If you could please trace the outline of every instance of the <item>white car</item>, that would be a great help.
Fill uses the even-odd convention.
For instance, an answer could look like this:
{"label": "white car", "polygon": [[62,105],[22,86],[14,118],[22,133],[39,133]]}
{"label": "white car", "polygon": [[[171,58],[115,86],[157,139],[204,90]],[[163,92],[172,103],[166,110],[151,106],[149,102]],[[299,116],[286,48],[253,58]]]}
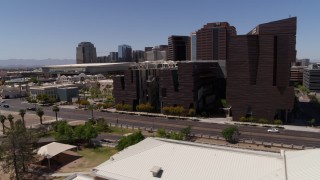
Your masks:
{"label": "white car", "polygon": [[266,131],[268,132],[275,133],[279,133],[279,130],[276,128],[270,128]]}

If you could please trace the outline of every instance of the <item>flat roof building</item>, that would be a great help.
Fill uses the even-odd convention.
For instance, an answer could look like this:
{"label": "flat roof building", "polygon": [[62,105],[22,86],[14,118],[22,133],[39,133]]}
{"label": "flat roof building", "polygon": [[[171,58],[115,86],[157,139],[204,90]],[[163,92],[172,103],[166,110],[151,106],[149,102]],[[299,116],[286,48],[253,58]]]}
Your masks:
{"label": "flat roof building", "polygon": [[107,161],[92,169],[93,174],[96,180],[110,179],[117,180],[151,179],[172,180],[193,180],[197,179],[218,180],[311,180],[320,178],[320,172],[317,168],[320,164],[320,150],[316,149],[293,151],[281,151],[281,153],[274,153],[219,146],[208,145],[190,142],[172,140],[156,138],[146,138],[146,139],[115,154]]}
{"label": "flat roof building", "polygon": [[294,100],[294,87],[289,85],[290,77],[290,71],[291,63],[296,60],[296,17],[281,20],[258,25],[246,35],[233,36],[230,38],[229,51],[230,56],[227,62],[227,102],[232,108],[231,110],[234,120],[239,120],[240,117],[253,117],[257,119],[264,118],[271,120],[278,119],[285,120],[288,118],[290,110],[293,108]]}
{"label": "flat roof building", "polygon": [[303,85],[311,92],[320,92],[320,65],[316,64],[312,64],[314,65],[309,65],[309,67],[305,69],[304,68],[303,75]]}

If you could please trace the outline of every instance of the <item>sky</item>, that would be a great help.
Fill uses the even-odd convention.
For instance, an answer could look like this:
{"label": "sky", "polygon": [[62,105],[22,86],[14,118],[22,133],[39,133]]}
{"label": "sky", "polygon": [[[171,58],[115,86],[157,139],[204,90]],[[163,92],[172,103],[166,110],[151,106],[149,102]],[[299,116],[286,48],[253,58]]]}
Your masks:
{"label": "sky", "polygon": [[259,24],[296,16],[298,21],[297,26],[297,40],[296,44],[297,58],[307,58],[320,61],[320,0],[268,0],[264,1],[254,0],[164,0],[157,1],[152,0],[1,0],[0,7],[0,60],[11,59],[75,59],[76,53],[76,46],[83,41],[90,41],[96,46],[98,56],[108,55],[110,51],[117,51],[118,44],[130,44],[134,50],[142,50],[147,46],[154,46],[167,43],[168,35],[187,35],[199,29],[208,22],[228,22],[237,28],[237,34],[245,34]]}

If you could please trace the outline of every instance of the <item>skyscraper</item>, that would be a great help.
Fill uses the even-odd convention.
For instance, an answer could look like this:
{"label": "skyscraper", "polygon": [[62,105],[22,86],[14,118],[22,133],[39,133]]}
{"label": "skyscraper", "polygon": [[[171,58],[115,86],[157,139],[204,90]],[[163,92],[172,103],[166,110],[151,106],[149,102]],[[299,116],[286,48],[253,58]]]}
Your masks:
{"label": "skyscraper", "polygon": [[294,90],[292,86],[289,86],[291,62],[295,61],[296,57],[296,51],[295,47],[296,41],[296,17],[282,20],[261,24],[256,27],[246,35],[240,35],[231,37],[229,50],[230,56],[227,62],[227,102],[232,108],[231,110],[234,120],[239,120],[240,117],[253,117],[257,119],[264,118],[269,120],[278,119],[286,120],[290,111],[293,107],[294,99]]}
{"label": "skyscraper", "polygon": [[214,23],[209,23],[203,26],[203,28],[199,29],[196,33],[196,43],[197,41],[196,54],[197,60],[227,60],[228,58],[228,44],[231,36],[236,35],[236,31],[235,27],[229,25],[229,23],[225,22],[218,22]]}
{"label": "skyscraper", "polygon": [[118,48],[118,60],[122,62],[132,62],[132,50],[131,46],[124,44],[123,45],[119,45]]}
{"label": "skyscraper", "polygon": [[90,63],[95,63],[97,62],[97,58],[96,49],[92,43],[90,42],[82,42],[80,43],[79,43],[77,48],[76,49],[76,62],[77,64]]}
{"label": "skyscraper", "polygon": [[118,52],[110,52],[110,60],[113,61],[118,61]]}
{"label": "skyscraper", "polygon": [[144,60],[144,51],[140,50],[135,50],[132,52],[133,62],[143,62]]}
{"label": "skyscraper", "polygon": [[187,36],[178,36],[174,35],[168,37],[168,60],[173,61],[185,61],[187,58],[187,49],[189,37]]}

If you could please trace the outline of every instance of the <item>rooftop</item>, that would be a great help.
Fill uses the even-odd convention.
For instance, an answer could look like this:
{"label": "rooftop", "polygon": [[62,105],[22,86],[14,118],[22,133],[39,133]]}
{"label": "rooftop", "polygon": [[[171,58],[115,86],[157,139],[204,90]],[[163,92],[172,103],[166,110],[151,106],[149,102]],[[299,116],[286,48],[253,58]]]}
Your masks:
{"label": "rooftop", "polygon": [[[148,138],[143,141],[124,150],[111,157],[109,160],[93,169],[96,176],[109,179],[196,179],[225,179],[250,180],[265,179],[272,180],[285,179],[285,174],[284,157],[286,157],[288,180],[315,179],[320,176],[320,170],[317,168],[320,164],[320,149],[296,151],[286,151],[285,156],[278,153],[273,153],[256,151],[239,149],[234,149],[226,147],[206,145],[196,143],[155,138]],[[152,173],[160,173],[156,176]]]}

